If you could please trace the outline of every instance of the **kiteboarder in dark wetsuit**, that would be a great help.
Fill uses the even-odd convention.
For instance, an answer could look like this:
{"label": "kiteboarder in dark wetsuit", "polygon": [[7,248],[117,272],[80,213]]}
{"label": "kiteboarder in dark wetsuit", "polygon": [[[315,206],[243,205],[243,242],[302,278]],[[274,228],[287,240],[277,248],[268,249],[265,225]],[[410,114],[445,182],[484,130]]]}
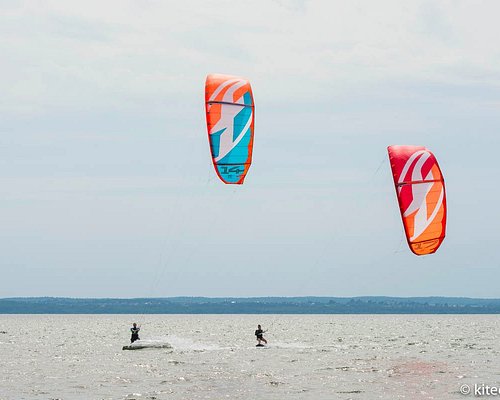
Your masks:
{"label": "kiteboarder in dark wetsuit", "polygon": [[264,342],[264,344],[267,344],[267,340],[263,338],[263,333],[266,331],[263,331],[260,324],[259,324],[256,331],[255,332],[256,337],[258,342],[258,345],[262,346],[262,343],[260,342]]}
{"label": "kiteboarder in dark wetsuit", "polygon": [[136,323],[133,323],[133,327],[129,330],[131,330],[131,343],[134,343],[135,341],[140,340],[139,335],[140,328],[139,326],[138,328]]}

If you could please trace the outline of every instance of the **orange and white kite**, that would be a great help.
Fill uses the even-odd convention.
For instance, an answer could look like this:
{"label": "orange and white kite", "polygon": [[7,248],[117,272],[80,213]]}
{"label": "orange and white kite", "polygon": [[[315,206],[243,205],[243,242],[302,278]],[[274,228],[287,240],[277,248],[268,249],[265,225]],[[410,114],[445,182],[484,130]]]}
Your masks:
{"label": "orange and white kite", "polygon": [[397,145],[387,147],[399,205],[408,244],[412,252],[417,255],[431,254],[437,251],[445,236],[447,211],[444,179],[437,161],[431,151],[422,146],[402,146]]}

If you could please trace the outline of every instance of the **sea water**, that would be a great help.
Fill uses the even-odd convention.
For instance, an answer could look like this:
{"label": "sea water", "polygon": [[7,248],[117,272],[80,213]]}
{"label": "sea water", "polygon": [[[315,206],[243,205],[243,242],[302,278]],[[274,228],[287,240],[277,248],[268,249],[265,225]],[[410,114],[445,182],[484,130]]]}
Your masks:
{"label": "sea water", "polygon": [[[142,316],[121,315],[0,315],[0,344],[0,400],[40,399],[159,399],[323,399],[457,399],[474,398],[474,394],[461,394],[468,386],[473,392],[475,384],[500,388],[500,320],[499,316],[459,315],[153,315]],[[129,329],[133,321],[141,324],[140,338],[145,342],[170,344],[172,348],[156,348],[122,352],[122,346],[129,344]],[[267,347],[257,349],[254,333],[258,323],[269,331],[265,335],[269,343]]]}

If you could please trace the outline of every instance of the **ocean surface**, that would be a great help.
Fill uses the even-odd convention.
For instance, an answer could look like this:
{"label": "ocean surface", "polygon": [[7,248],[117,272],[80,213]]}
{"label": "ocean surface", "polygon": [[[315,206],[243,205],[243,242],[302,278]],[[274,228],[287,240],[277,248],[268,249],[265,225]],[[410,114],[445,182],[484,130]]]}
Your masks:
{"label": "ocean surface", "polygon": [[[149,399],[280,399],[460,399],[473,398],[474,394],[462,395],[459,389],[464,385],[487,385],[500,388],[500,317],[490,315],[200,315],[0,315],[0,400],[38,399]],[[123,351],[122,346],[129,344],[129,330],[133,321],[141,324],[141,342],[147,345],[172,347]],[[258,323],[263,324],[269,344],[266,348],[255,348],[254,331]]]}

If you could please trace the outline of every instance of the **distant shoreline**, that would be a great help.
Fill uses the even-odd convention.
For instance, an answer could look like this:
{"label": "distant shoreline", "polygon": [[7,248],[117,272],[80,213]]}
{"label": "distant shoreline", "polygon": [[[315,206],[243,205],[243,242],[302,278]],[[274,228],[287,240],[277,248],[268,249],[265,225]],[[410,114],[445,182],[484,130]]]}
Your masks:
{"label": "distant shoreline", "polygon": [[71,298],[49,297],[21,297],[0,299],[0,314],[500,314],[500,299],[489,299],[450,297],[399,297],[363,296],[361,297],[250,297],[246,298],[226,297],[217,298],[205,297],[134,298]]}

